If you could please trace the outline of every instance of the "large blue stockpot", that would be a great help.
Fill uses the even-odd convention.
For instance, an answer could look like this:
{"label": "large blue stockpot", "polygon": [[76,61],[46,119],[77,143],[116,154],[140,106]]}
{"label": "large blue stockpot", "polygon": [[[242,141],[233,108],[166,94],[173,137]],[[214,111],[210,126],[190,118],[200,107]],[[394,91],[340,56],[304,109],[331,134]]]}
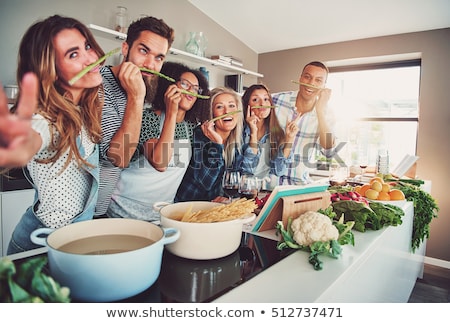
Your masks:
{"label": "large blue stockpot", "polygon": [[[31,235],[32,242],[41,245],[48,246],[48,256],[51,276],[63,286],[70,287],[70,296],[73,300],[93,302],[103,302],[114,301],[133,296],[149,288],[157,279],[160,273],[164,245],[175,242],[180,235],[179,229],[167,228],[163,229],[157,225],[144,221],[132,219],[120,219],[112,218],[91,220],[74,223],[56,230],[45,228],[35,230]],[[134,250],[115,253],[102,253],[107,251],[108,247],[95,245],[85,253],[96,253],[94,254],[80,254],[70,253],[59,250],[63,245],[73,241],[103,235],[127,235],[144,238],[154,241],[148,245]],[[115,249],[119,248],[120,242],[111,244],[110,248]],[[49,234],[45,239],[39,236],[44,234]]]}

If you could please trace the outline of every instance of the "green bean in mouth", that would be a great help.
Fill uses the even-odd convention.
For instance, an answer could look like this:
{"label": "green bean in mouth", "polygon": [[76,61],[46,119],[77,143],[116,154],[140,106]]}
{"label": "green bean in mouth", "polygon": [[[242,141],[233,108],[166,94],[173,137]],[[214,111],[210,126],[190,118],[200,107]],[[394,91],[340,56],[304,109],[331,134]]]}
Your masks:
{"label": "green bean in mouth", "polygon": [[[145,73],[150,73],[166,79],[167,80],[171,82],[176,82],[175,79],[172,78],[162,73],[152,70],[145,68],[140,68],[141,71]],[[202,95],[192,92],[182,89],[181,88],[181,93],[192,96],[202,99],[208,99],[211,97]]]}
{"label": "green bean in mouth", "polygon": [[276,108],[276,106],[267,106],[263,105],[261,106],[253,106],[249,107],[252,109],[256,109],[269,108],[269,109],[272,108]]}
{"label": "green bean in mouth", "polygon": [[141,71],[145,73],[150,73],[166,79],[171,82],[176,82],[175,79],[172,78],[164,74],[150,69],[144,68],[140,68]]}
{"label": "green bean in mouth", "polygon": [[323,88],[315,86],[311,84],[300,82],[292,80],[293,83],[301,85],[307,87],[318,90],[324,89]]}
{"label": "green bean in mouth", "polygon": [[95,62],[91,64],[78,73],[77,75],[68,81],[69,85],[71,85],[71,86],[80,79],[86,74],[108,58],[110,56],[111,56],[120,51],[120,48],[115,48],[100,58]]}
{"label": "green bean in mouth", "polygon": [[235,110],[237,111],[232,111],[228,113],[218,116],[208,121],[210,122],[214,122],[216,121],[232,115],[243,111],[239,110]]}

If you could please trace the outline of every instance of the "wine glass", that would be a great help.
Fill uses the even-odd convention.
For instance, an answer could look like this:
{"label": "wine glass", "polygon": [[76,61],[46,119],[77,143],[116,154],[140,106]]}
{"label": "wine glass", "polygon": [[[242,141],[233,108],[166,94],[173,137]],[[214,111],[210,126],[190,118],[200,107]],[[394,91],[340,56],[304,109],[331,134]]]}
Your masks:
{"label": "wine glass", "polygon": [[364,155],[359,156],[358,163],[359,161],[359,166],[361,171],[360,172],[360,179],[362,182],[365,172],[365,171],[368,166],[368,156],[366,154],[362,154]]}
{"label": "wine glass", "polygon": [[235,198],[239,197],[238,191],[241,178],[240,174],[238,171],[230,170],[226,170],[223,176],[222,185],[223,190],[225,195],[229,198],[230,202],[231,202],[233,198]]}
{"label": "wine glass", "polygon": [[240,197],[244,197],[248,199],[254,199],[257,197],[258,193],[258,180],[256,176],[248,174],[244,174],[241,178],[240,184],[239,187],[239,195]]}

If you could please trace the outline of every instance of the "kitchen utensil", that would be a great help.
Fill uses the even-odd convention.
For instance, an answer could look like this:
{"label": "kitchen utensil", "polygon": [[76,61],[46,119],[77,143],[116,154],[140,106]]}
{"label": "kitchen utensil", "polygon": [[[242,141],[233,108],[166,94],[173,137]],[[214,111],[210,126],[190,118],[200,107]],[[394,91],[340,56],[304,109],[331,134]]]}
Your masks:
{"label": "kitchen utensil", "polygon": [[229,255],[235,251],[239,246],[241,238],[243,224],[251,222],[256,218],[255,214],[250,214],[246,217],[229,221],[208,223],[200,223],[182,222],[174,219],[179,217],[192,207],[191,212],[209,209],[222,204],[218,203],[202,201],[191,201],[171,204],[163,202],[158,202],[154,204],[154,209],[159,211],[161,215],[161,223],[162,227],[177,228],[180,232],[180,238],[172,244],[166,246],[167,250],[176,255],[184,258],[200,260],[215,259]]}
{"label": "kitchen utensil", "polygon": [[[163,249],[164,245],[172,243],[180,237],[180,230],[167,227],[163,229],[149,222],[132,219],[107,218],[77,222],[58,229],[43,228],[32,231],[31,240],[38,245],[48,246],[48,257],[51,276],[62,285],[70,288],[70,295],[72,299],[83,301],[105,302],[118,300],[133,296],[145,290],[155,282],[160,273]],[[47,234],[49,235],[45,238],[39,236]],[[71,250],[66,250],[72,245]],[[73,244],[79,245],[73,248]]]}

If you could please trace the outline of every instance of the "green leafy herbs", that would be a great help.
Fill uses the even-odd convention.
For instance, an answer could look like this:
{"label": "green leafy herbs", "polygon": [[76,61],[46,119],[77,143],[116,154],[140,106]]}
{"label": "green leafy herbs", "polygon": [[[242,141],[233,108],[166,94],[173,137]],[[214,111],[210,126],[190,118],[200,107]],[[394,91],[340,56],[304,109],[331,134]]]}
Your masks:
{"label": "green leafy herbs", "polygon": [[107,59],[109,57],[115,54],[120,51],[120,48],[117,48],[107,53],[96,61],[85,68],[74,77],[70,80],[68,82],[71,86],[85,75],[90,71],[96,67],[101,63]]}
{"label": "green leafy herbs", "polygon": [[[292,218],[289,218],[285,229],[282,221],[278,221],[276,225],[277,233],[281,235],[282,240],[277,243],[277,249],[280,250],[287,248],[303,250],[310,253],[308,260],[315,270],[323,270],[323,262],[318,256],[324,255],[336,259],[341,255],[342,251],[341,245],[349,244],[354,246],[354,236],[351,230],[354,224],[353,222],[349,221],[345,224],[342,218],[337,221],[333,220],[333,224],[338,229],[339,235],[338,240],[320,241],[316,241],[308,246],[299,245],[294,238],[294,233],[292,229]],[[324,210],[317,211],[333,219],[336,215],[331,207]]]}
{"label": "green leafy herbs", "polygon": [[406,200],[413,202],[414,209],[413,230],[411,245],[412,252],[415,252],[420,246],[425,239],[429,238],[430,230],[430,224],[433,218],[437,218],[439,209],[437,202],[430,194],[422,189],[414,183],[410,183],[402,181],[397,181],[394,186],[397,189],[401,190],[405,195]]}
{"label": "green leafy herbs", "polygon": [[360,232],[364,232],[368,229],[374,230],[378,230],[386,226],[396,226],[402,223],[402,218],[404,215],[404,211],[400,207],[388,204],[377,202],[369,202],[368,204],[361,202],[350,200],[341,201],[333,202],[331,206],[339,218],[342,214],[344,217],[344,222],[351,221],[355,221],[354,229]]}
{"label": "green leafy herbs", "polygon": [[66,287],[62,287],[51,277],[42,272],[47,261],[47,257],[41,256],[26,260],[16,265],[10,260],[7,257],[0,259],[0,302],[14,302],[21,303],[62,302],[66,303],[70,301],[69,295],[71,291]]}

